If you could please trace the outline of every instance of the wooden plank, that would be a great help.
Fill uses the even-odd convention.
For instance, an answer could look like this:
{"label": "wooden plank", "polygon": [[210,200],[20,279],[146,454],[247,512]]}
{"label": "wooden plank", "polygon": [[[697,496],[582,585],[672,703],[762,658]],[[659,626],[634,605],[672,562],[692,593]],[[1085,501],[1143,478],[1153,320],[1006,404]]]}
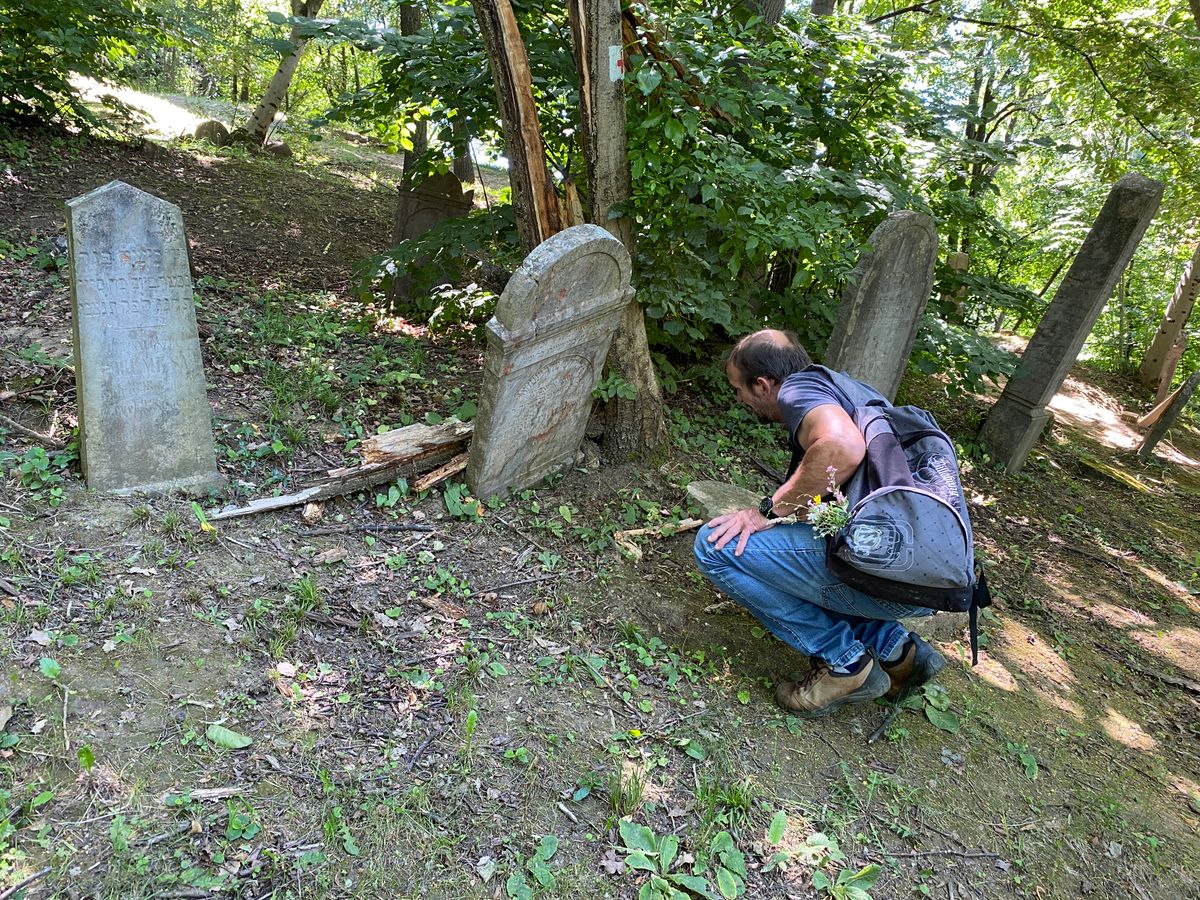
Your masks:
{"label": "wooden plank", "polygon": [[[374,460],[355,467],[346,467],[332,470],[323,478],[292,494],[258,499],[242,507],[230,506],[206,512],[206,517],[211,522],[276,510],[351,493],[389,482],[404,474],[414,474],[417,463],[427,463],[463,449],[469,441],[474,428],[469,424],[455,421],[436,426],[412,425],[364,441],[365,453]],[[414,488],[418,492],[465,468],[468,454],[462,453],[453,460],[418,481]],[[422,487],[421,483],[460,460],[462,465]]]}
{"label": "wooden plank", "polygon": [[416,481],[412,488],[414,492],[419,493],[462,471],[466,468],[469,458],[469,453],[463,453],[442,466],[426,474]]}

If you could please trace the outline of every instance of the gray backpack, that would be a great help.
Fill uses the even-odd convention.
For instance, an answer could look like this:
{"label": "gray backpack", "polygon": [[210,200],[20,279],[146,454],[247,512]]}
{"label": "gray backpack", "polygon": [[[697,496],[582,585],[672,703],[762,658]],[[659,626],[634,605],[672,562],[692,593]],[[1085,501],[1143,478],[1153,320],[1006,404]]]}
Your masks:
{"label": "gray backpack", "polygon": [[[842,488],[849,502],[850,521],[841,531],[827,539],[826,558],[828,568],[839,580],[869,595],[901,603],[943,611],[970,612],[972,660],[977,661],[977,610],[991,604],[985,578],[975,565],[972,530],[952,442],[928,411],[912,406],[895,407],[880,398],[854,407],[852,417],[867,443],[864,461]],[[857,383],[840,373],[815,365],[853,405]]]}

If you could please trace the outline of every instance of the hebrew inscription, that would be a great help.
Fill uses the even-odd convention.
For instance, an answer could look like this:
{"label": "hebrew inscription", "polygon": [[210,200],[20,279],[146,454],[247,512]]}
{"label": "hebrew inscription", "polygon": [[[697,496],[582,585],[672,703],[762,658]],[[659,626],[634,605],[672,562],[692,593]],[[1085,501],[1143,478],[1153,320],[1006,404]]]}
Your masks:
{"label": "hebrew inscription", "polygon": [[67,202],[75,360],[83,470],[89,488],[118,493],[180,489],[202,490],[219,484],[198,336],[182,215],[177,207],[121,182],[115,182]]}

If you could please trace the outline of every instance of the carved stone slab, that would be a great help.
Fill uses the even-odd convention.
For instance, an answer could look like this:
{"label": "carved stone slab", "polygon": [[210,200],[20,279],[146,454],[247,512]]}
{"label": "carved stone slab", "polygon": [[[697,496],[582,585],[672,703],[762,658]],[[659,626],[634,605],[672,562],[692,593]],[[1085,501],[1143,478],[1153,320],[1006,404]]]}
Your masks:
{"label": "carved stone slab", "polygon": [[[401,188],[398,193],[393,235],[393,247],[406,240],[421,236],[445,219],[467,216],[473,208],[474,191],[464,192],[461,183],[453,173],[444,173],[428,178],[412,188]],[[403,300],[409,296],[411,288],[411,279],[406,276],[395,280],[393,288],[393,300]]]}
{"label": "carved stone slab", "polygon": [[623,245],[600,227],[588,224],[565,229],[538,246],[509,280],[488,327],[483,386],[466,475],[469,485],[480,498],[527,487],[574,463],[581,443],[604,361],[622,310],[632,299],[629,256]]}
{"label": "carved stone slab", "polygon": [[1164,188],[1163,184],[1133,173],[1125,175],[1115,184],[1025,350],[1020,363],[984,423],[980,436],[1012,474],[1020,470],[1048,420],[1047,404],[1055,396],[1091,330],[1159,206]]}
{"label": "carved stone slab", "polygon": [[899,211],[890,214],[874,231],[870,238],[871,250],[863,254],[845,289],[837,320],[824,357],[824,364],[871,385],[890,400],[894,398],[904,374],[921,319],[932,289],[938,244],[936,229],[930,216],[911,211]]}
{"label": "carved stone slab", "polygon": [[82,467],[88,487],[110,493],[155,492],[182,489],[201,491],[219,484],[194,304],[182,215],[178,207],[117,180],[66,203],[72,288],[72,312]]}

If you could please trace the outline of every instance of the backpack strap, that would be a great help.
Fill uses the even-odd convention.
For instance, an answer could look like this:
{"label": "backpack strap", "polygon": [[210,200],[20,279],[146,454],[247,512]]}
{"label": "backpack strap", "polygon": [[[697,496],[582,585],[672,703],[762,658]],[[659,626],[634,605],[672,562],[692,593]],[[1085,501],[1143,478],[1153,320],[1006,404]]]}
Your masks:
{"label": "backpack strap", "polygon": [[972,655],[972,667],[978,663],[978,610],[992,605],[992,598],[982,566],[976,566],[976,582],[973,589],[971,604],[969,611],[970,640]]}

